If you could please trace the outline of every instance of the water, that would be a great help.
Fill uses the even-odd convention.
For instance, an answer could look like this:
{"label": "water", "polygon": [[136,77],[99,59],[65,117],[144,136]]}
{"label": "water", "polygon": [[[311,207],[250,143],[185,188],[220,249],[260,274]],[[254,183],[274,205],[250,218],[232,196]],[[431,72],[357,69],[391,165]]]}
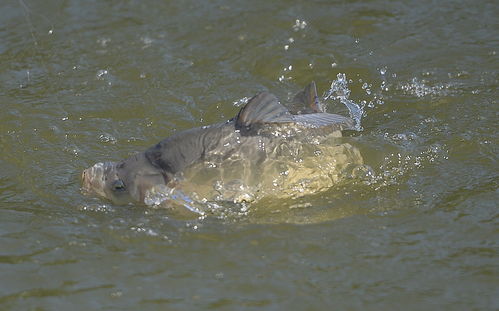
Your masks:
{"label": "water", "polygon": [[[133,309],[254,309],[289,310],[343,309],[366,310],[395,309],[498,310],[498,176],[497,154],[498,6],[495,1],[392,2],[383,0],[347,2],[339,1],[218,1],[214,2],[182,1],[163,2],[127,1],[54,1],[40,3],[32,1],[5,1],[0,4],[0,203],[0,309]],[[325,192],[287,200],[268,198],[252,206],[220,205],[219,215],[196,219],[175,215],[164,209],[114,205],[80,194],[80,170],[100,161],[121,159],[142,150],[178,130],[215,123],[232,117],[246,100],[259,91],[268,90],[287,100],[314,79],[330,113],[352,114],[359,122],[359,131],[346,134],[345,140],[360,151],[365,165]]]}

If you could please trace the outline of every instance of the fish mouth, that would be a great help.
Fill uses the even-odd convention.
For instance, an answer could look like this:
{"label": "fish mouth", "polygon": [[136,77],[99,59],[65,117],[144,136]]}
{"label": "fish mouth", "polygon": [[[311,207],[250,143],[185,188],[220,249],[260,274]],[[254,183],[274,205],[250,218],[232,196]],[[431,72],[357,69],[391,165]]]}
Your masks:
{"label": "fish mouth", "polygon": [[82,182],[82,190],[84,194],[96,194],[101,196],[106,197],[104,189],[105,188],[106,172],[111,168],[113,163],[109,162],[104,163],[100,162],[93,166],[84,170],[83,171],[81,176]]}

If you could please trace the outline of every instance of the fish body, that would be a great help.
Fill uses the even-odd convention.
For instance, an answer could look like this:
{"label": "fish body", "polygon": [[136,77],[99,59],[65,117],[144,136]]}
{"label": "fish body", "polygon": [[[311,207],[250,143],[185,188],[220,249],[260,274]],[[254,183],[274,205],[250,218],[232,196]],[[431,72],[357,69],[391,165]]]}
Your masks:
{"label": "fish body", "polygon": [[348,144],[339,144],[334,140],[341,136],[341,130],[355,129],[351,118],[325,112],[318,98],[314,81],[296,96],[294,102],[302,105],[301,110],[291,111],[280,103],[272,93],[264,92],[252,97],[235,117],[225,122],[178,132],[144,151],[119,162],[100,162],[82,172],[83,190],[108,199],[119,205],[132,202],[153,205],[180,197],[186,203],[225,200],[237,202],[255,200],[266,195],[294,197],[323,190],[333,185],[339,172],[351,163],[362,164],[362,159],[357,149]]}

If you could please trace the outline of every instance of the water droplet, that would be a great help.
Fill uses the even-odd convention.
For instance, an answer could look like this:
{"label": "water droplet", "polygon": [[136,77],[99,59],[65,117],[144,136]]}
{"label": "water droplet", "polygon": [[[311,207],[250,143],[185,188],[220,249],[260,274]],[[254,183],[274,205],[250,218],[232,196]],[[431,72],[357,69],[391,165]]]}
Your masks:
{"label": "water droplet", "polygon": [[116,138],[109,134],[104,133],[106,134],[100,134],[99,138],[101,142],[115,144],[117,140]]}
{"label": "water droplet", "polygon": [[98,70],[96,74],[97,79],[103,79],[104,76],[108,74],[108,71],[103,69],[99,70]]}
{"label": "water droplet", "polygon": [[216,279],[223,279],[224,277],[224,273],[220,272],[218,273],[216,273],[215,276]]}
{"label": "water droplet", "polygon": [[244,97],[240,99],[234,102],[233,101],[233,106],[238,107],[240,107],[248,103],[249,99],[248,97]]}
{"label": "water droplet", "polygon": [[147,37],[141,37],[140,39],[144,45],[142,48],[144,49],[149,47],[153,43],[153,39],[149,37],[145,36]]}
{"label": "water droplet", "polygon": [[99,38],[98,40],[97,38],[97,43],[102,47],[106,47],[107,45],[111,40],[110,38]]}
{"label": "water droplet", "polygon": [[302,30],[307,26],[307,22],[303,20],[304,21],[297,19],[296,18],[295,23],[292,27],[294,31],[297,31]]}

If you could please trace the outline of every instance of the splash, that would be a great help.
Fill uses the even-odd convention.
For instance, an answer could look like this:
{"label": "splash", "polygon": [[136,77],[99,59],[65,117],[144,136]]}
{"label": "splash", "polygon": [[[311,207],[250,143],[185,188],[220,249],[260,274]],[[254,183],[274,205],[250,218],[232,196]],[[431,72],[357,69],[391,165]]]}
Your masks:
{"label": "splash", "polygon": [[237,107],[241,107],[245,105],[249,102],[250,98],[248,97],[244,97],[242,98],[237,100],[233,102],[233,106]]}
{"label": "splash", "polygon": [[419,98],[427,96],[444,96],[449,95],[451,86],[450,84],[438,84],[433,86],[429,86],[427,80],[420,80],[415,77],[409,82],[401,85],[397,88],[403,91],[407,94],[414,95]]}
{"label": "splash", "polygon": [[147,191],[144,199],[144,203],[149,206],[164,206],[168,207],[168,205],[179,205],[196,214],[203,216],[204,212],[198,204],[193,199],[186,195],[179,189],[171,188],[165,185],[158,185],[153,187]]}
{"label": "splash", "polygon": [[[419,170],[443,160],[448,160],[448,149],[446,145],[437,143],[435,143],[418,150],[410,152],[402,148],[397,151],[384,156],[384,159],[379,168],[380,173],[378,174],[371,172],[367,175],[363,176],[363,182],[367,185],[371,186],[375,191],[377,191],[390,186],[398,186],[407,184],[403,181],[406,180],[412,175],[415,170]],[[396,134],[391,137],[391,140],[409,139],[403,134]]]}
{"label": "splash", "polygon": [[332,82],[330,89],[326,93],[323,99],[325,101],[329,99],[337,100],[341,103],[346,106],[349,112],[350,116],[355,122],[355,128],[358,132],[362,130],[361,123],[362,116],[364,112],[363,106],[356,104],[353,100],[349,99],[351,91],[348,86],[348,81],[345,73],[338,73],[337,79]]}

